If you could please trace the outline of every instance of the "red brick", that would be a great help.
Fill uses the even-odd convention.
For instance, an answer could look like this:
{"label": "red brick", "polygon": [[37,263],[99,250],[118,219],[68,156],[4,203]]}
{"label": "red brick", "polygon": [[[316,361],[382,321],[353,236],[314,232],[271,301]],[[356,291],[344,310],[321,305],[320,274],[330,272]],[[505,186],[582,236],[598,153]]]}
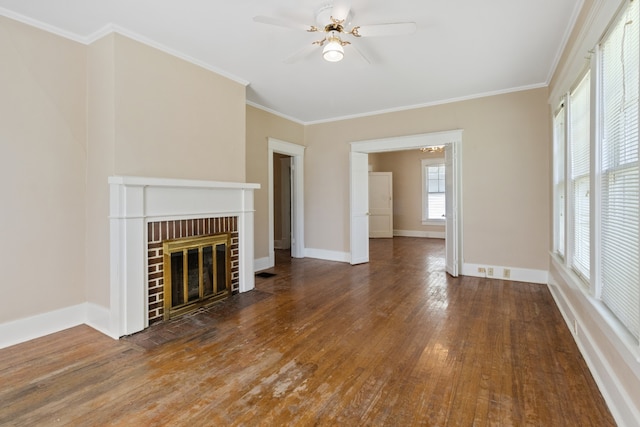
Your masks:
{"label": "red brick", "polygon": [[149,274],[149,280],[153,280],[162,278],[163,277],[163,273],[161,272],[159,273],[157,273]]}
{"label": "red brick", "polygon": [[157,257],[153,258],[149,258],[148,261],[148,265],[158,264],[162,264],[163,262],[163,257]]}

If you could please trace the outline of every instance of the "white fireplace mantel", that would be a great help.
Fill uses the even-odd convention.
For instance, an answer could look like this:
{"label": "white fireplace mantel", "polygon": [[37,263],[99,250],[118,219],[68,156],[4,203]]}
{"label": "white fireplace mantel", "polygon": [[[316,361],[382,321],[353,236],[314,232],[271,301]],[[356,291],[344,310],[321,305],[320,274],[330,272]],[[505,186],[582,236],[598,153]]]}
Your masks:
{"label": "white fireplace mantel", "polygon": [[239,292],[245,292],[254,288],[253,256],[254,252],[254,190],[259,189],[260,184],[123,176],[109,177],[110,193],[110,306],[109,334],[115,338],[137,332],[148,326],[147,245],[147,223],[155,221],[233,216],[238,216],[239,254]]}

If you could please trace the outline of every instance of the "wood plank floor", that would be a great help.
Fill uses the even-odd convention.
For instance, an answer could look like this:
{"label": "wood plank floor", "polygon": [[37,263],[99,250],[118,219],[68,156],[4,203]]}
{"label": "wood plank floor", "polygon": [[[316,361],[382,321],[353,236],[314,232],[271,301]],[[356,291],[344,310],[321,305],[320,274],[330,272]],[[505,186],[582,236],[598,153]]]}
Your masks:
{"label": "wood plank floor", "polygon": [[472,277],[449,278],[444,272],[443,240],[396,238],[371,241],[371,263],[358,266],[310,259],[292,260],[280,256],[272,278],[257,278],[255,291],[235,296],[195,314],[158,325],[116,342],[83,325],[0,351],[0,426],[96,426],[107,425],[140,426],[310,425],[471,426],[606,426],[615,424],[546,286]]}

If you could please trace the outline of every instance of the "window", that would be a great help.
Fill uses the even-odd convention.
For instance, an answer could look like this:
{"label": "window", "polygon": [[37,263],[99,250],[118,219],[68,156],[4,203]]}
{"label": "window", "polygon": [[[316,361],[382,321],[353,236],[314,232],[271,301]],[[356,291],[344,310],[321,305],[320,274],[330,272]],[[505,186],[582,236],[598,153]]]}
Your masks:
{"label": "window", "polygon": [[600,158],[601,165],[599,214],[601,235],[600,252],[596,258],[600,260],[600,289],[602,301],[638,340],[640,333],[639,201],[640,185],[638,161],[638,132],[639,110],[638,100],[640,63],[639,58],[639,23],[638,0],[632,2],[600,46],[600,57],[601,81],[599,99],[601,115]]}
{"label": "window", "polygon": [[572,235],[572,251],[569,259],[571,267],[588,283],[590,272],[590,137],[590,73],[587,73],[570,95],[569,106],[569,139],[571,190],[571,215],[570,219]]}
{"label": "window", "polygon": [[[640,89],[640,25],[639,0],[631,0],[599,44],[590,70],[564,100],[553,118],[554,134],[554,166],[553,170],[554,212],[554,252],[563,258],[563,265],[571,269],[584,280],[588,287],[585,291],[600,301],[635,340],[636,346],[640,340],[640,205],[639,125],[640,119],[639,93]],[[590,121],[594,121],[596,134],[591,135]],[[595,96],[591,96],[592,79]]]}
{"label": "window", "polygon": [[422,160],[423,179],[423,211],[422,220],[423,224],[434,223],[440,223],[445,220],[446,204],[445,181],[445,166],[443,157],[434,159],[426,159]]}
{"label": "window", "polygon": [[565,252],[565,247],[564,243],[565,239],[565,109],[563,104],[554,117],[554,159],[553,182],[554,201],[553,205],[554,213],[554,252],[564,258]]}

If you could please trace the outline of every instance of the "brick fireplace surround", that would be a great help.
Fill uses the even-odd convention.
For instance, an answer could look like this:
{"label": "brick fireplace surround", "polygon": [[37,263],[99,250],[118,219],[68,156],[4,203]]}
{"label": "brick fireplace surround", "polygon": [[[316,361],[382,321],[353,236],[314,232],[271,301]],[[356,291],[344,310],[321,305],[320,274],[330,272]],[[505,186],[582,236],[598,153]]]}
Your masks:
{"label": "brick fireplace surround", "polygon": [[137,177],[115,176],[109,178],[110,192],[110,302],[108,334],[115,338],[141,331],[162,316],[162,296],[157,259],[162,257],[155,246],[157,239],[186,237],[227,232],[231,234],[232,264],[232,292],[246,292],[254,288],[253,254],[254,250],[254,222],[253,191],[261,187],[257,184]]}
{"label": "brick fireplace surround", "polygon": [[239,292],[238,219],[235,215],[231,217],[207,218],[181,220],[149,222],[147,231],[148,265],[148,320],[150,324],[163,320],[164,310],[164,285],[163,244],[165,240],[225,233],[229,233],[231,238],[230,250],[231,278],[230,288],[232,294]]}

